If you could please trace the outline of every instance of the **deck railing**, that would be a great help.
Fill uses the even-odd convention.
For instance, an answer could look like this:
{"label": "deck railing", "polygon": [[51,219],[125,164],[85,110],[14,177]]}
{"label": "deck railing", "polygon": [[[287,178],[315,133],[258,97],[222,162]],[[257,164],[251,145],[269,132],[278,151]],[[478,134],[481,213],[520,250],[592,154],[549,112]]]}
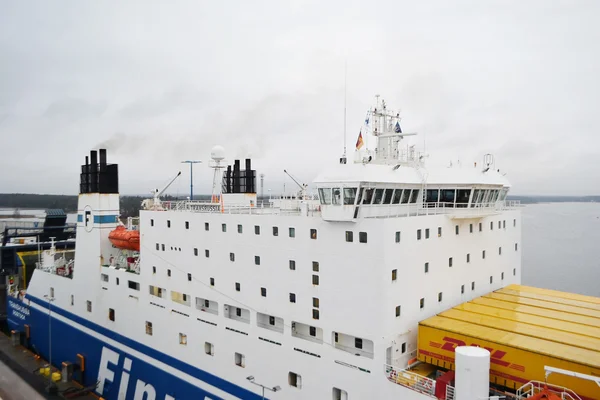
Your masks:
{"label": "deck railing", "polygon": [[569,389],[564,387],[553,385],[548,385],[547,383],[539,381],[530,381],[517,390],[517,399],[525,399],[541,392],[545,389],[550,391],[557,396],[562,400],[582,400],[576,393]]}
{"label": "deck railing", "polygon": [[419,375],[405,369],[403,370],[388,364],[384,364],[384,371],[386,376],[389,381],[415,391],[429,396],[435,399],[435,389],[436,381],[432,379]]}

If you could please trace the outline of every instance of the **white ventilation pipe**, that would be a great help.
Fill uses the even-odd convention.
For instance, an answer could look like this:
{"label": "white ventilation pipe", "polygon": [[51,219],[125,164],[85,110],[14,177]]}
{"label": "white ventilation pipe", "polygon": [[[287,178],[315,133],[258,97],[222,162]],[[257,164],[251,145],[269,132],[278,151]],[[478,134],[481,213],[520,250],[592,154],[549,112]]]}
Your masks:
{"label": "white ventilation pipe", "polygon": [[461,346],[456,348],[455,355],[456,376],[455,377],[455,400],[464,400],[485,399],[489,399],[489,382],[490,360],[490,352],[483,348],[471,346]]}

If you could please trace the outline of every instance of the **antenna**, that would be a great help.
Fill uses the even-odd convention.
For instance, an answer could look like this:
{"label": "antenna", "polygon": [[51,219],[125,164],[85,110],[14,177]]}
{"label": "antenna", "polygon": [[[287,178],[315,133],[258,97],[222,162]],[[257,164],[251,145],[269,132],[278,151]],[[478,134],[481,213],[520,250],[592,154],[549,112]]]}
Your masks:
{"label": "antenna", "polygon": [[193,164],[200,163],[202,162],[199,160],[188,160],[186,161],[181,161],[181,163],[186,163],[190,164],[190,200],[193,200]]}
{"label": "antenna", "polygon": [[222,163],[225,158],[225,151],[222,146],[216,145],[211,150],[211,156],[210,167],[214,169],[212,190],[211,195],[211,202],[216,203],[221,200],[216,198],[221,195],[220,187],[218,184],[218,180],[221,168],[222,169],[226,167]]}
{"label": "antenna", "polygon": [[264,199],[264,180],[265,174],[263,173],[260,174],[261,192],[261,198]]}
{"label": "antenna", "polygon": [[344,146],[343,151],[343,155],[341,159],[340,160],[340,164],[346,164],[347,160],[347,146],[346,129],[347,101],[347,61],[345,61],[344,78],[344,119],[343,138],[343,142]]}

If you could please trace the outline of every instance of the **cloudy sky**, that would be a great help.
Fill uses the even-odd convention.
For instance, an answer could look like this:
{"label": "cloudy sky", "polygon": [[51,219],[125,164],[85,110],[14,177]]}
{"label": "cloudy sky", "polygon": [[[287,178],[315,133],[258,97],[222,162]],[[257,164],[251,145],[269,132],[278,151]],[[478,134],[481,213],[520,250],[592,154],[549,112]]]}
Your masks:
{"label": "cloudy sky", "polygon": [[[268,2],[255,0],[234,2],[182,1],[4,1],[0,9],[0,192],[77,194],[79,166],[90,149],[103,145],[109,148],[109,161],[120,163],[121,193],[143,193],[166,182],[181,169],[185,174],[172,188],[171,193],[183,195],[189,190],[189,171],[179,161],[189,159],[208,160],[211,147],[219,143],[225,147],[228,160],[252,155],[256,169],[266,174],[265,187],[279,193],[284,183],[294,185],[283,175],[283,168],[309,183],[323,166],[336,161],[342,152],[345,62],[347,66],[347,145],[352,150],[367,109],[374,103],[374,94],[380,94],[392,108],[402,108],[403,130],[419,132],[414,142],[421,147],[425,139],[430,165],[448,165],[450,161],[469,165],[491,152],[512,183],[514,194],[600,194],[599,108],[600,104],[600,1],[411,1],[370,2],[301,0]],[[195,168],[194,180],[198,191],[208,191],[213,177],[206,164]]]}

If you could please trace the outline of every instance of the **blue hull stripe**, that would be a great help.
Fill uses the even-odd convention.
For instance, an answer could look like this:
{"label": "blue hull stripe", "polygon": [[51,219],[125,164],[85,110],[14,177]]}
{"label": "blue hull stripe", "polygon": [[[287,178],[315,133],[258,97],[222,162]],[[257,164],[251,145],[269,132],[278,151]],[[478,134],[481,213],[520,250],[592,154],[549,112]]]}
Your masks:
{"label": "blue hull stripe", "polygon": [[[261,399],[262,397],[248,390],[236,385],[210,373],[200,369],[145,345],[103,327],[97,324],[58,307],[52,306],[52,312],[60,315],[94,331],[148,356],[162,362],[198,379],[218,388],[234,396],[244,399]],[[25,299],[37,304],[48,309],[48,302],[27,293]]]}

